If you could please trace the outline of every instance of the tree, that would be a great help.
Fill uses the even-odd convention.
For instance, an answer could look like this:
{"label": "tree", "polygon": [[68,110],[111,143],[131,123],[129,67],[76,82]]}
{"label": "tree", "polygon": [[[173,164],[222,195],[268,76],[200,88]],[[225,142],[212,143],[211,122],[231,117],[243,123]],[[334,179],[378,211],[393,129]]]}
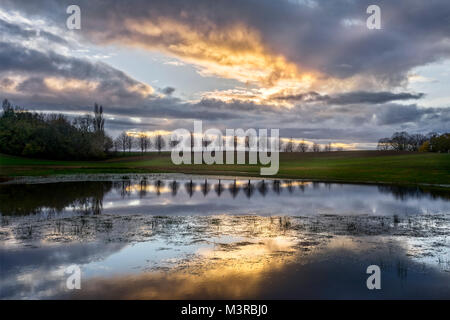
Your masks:
{"label": "tree", "polygon": [[142,153],[146,152],[150,147],[151,146],[151,142],[147,135],[143,133],[140,133],[137,139],[137,140],[139,147],[140,148]]}
{"label": "tree", "polygon": [[450,153],[450,133],[445,133],[439,136],[435,136],[430,139],[430,148],[432,152],[446,153]]}
{"label": "tree", "polygon": [[207,148],[212,142],[213,141],[207,138],[209,137],[204,136],[202,139],[202,151],[206,149],[207,149]]}
{"label": "tree", "polygon": [[413,135],[409,135],[408,147],[409,151],[419,151],[419,149],[427,140],[426,136],[422,134],[411,134]]}
{"label": "tree", "polygon": [[124,131],[116,138],[115,143],[118,147],[118,149],[121,149],[124,154],[127,148],[127,139],[128,134]]}
{"label": "tree", "polygon": [[113,140],[114,152],[117,153],[120,149],[121,151],[121,146],[119,140],[118,142],[118,138],[117,138]]}
{"label": "tree", "polygon": [[100,106],[96,103],[95,102],[94,111],[94,131],[97,132],[104,132],[104,123],[103,112],[103,108],[100,104]]}
{"label": "tree", "polygon": [[308,148],[309,148],[307,144],[306,144],[304,140],[302,140],[302,141],[298,146],[298,150],[301,152],[307,152]]}
{"label": "tree", "polygon": [[169,142],[169,145],[171,149],[175,148],[177,145],[181,143],[181,139],[176,136],[175,136],[171,137],[171,138]]}
{"label": "tree", "polygon": [[161,153],[161,151],[165,146],[165,142],[163,137],[159,134],[155,137],[154,141],[154,145],[155,147],[158,151],[158,153]]}
{"label": "tree", "polygon": [[320,145],[319,145],[316,143],[314,143],[312,147],[313,152],[320,152]]}
{"label": "tree", "polygon": [[107,153],[112,149],[114,148],[114,142],[112,138],[108,136],[104,136],[103,140],[103,144],[104,152]]}
{"label": "tree", "polygon": [[428,135],[428,137],[422,134],[409,134],[406,132],[395,132],[391,138],[385,138],[379,139],[377,147],[378,150],[384,150],[407,151],[419,151],[419,148],[427,141],[431,139],[434,134]]}
{"label": "tree", "polygon": [[[279,141],[279,145],[278,147],[280,152],[283,152],[281,151],[285,150],[283,141],[280,138]],[[268,144],[267,146],[269,150],[270,148],[270,147],[272,144],[272,139],[269,138],[268,140]]]}
{"label": "tree", "polygon": [[408,149],[408,143],[410,140],[408,133],[404,132],[395,132],[391,138],[391,144],[393,149],[397,151],[407,151]]}
{"label": "tree", "polygon": [[430,142],[428,141],[426,141],[420,146],[418,151],[421,152],[429,152],[430,150]]}
{"label": "tree", "polygon": [[294,148],[294,144],[292,136],[287,143],[286,143],[284,148],[285,152],[293,152]]}
{"label": "tree", "polygon": [[324,146],[324,150],[322,151],[327,152],[331,152],[332,150],[332,145],[333,144],[329,143]]}
{"label": "tree", "polygon": [[391,140],[388,138],[383,138],[378,140],[377,150],[384,151],[390,150],[391,148]]}
{"label": "tree", "polygon": [[131,152],[132,149],[135,143],[135,140],[133,136],[126,134],[125,140],[126,148],[129,151],[127,152]]}
{"label": "tree", "polygon": [[15,155],[21,155],[31,157],[44,157],[50,159],[93,159],[105,157],[112,147],[112,139],[102,132],[96,132],[92,116],[88,115],[78,117],[71,121],[65,116],[60,114],[50,114],[30,112],[23,108],[17,107],[13,108],[11,103],[5,99],[2,104],[3,112],[0,117],[0,152]]}
{"label": "tree", "polygon": [[14,109],[10,102],[6,99],[5,98],[2,104],[3,114],[4,118],[5,117],[11,116],[14,112]]}

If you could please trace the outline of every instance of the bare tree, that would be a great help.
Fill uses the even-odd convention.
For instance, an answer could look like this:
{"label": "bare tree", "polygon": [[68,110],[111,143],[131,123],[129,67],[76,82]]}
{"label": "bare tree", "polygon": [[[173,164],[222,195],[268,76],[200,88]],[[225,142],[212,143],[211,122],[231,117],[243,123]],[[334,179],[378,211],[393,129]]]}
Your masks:
{"label": "bare tree", "polygon": [[309,147],[308,146],[303,139],[302,141],[298,146],[298,150],[301,152],[307,152]]}
{"label": "bare tree", "polygon": [[128,133],[125,133],[126,135],[125,141],[126,147],[129,153],[130,152],[131,152],[132,147],[133,149],[134,143],[135,142],[133,137],[132,136],[127,134]]}
{"label": "bare tree", "polygon": [[173,138],[172,136],[169,142],[169,145],[171,149],[175,148],[177,145],[181,143],[181,139],[177,136],[173,136]]}
{"label": "bare tree", "polygon": [[[281,153],[284,149],[284,144],[282,140],[280,138],[279,141],[279,150]],[[268,139],[270,144],[271,143],[272,143],[271,139]],[[269,146],[266,147],[270,148]]]}
{"label": "bare tree", "polygon": [[127,148],[127,142],[128,136],[126,132],[124,130],[115,140],[115,145],[117,145],[118,149],[121,149],[125,154],[125,152]]}
{"label": "bare tree", "polygon": [[141,133],[140,135],[139,133],[138,139],[137,141],[142,153],[146,152],[150,147],[151,146],[151,142],[147,135],[143,133]]}
{"label": "bare tree", "polygon": [[294,144],[292,136],[287,143],[286,143],[284,148],[285,152],[293,152],[294,148]]}
{"label": "bare tree", "polygon": [[154,141],[154,145],[156,149],[157,149],[160,154],[161,152],[161,150],[164,149],[164,148],[166,144],[164,138],[160,135],[159,134],[155,137]]}
{"label": "bare tree", "polygon": [[120,141],[119,143],[118,138],[116,138],[116,140],[115,138],[113,142],[114,150],[117,153],[121,148]]}
{"label": "bare tree", "polygon": [[208,147],[212,142],[212,140],[208,139],[205,135],[202,139],[202,151]]}
{"label": "bare tree", "polygon": [[395,132],[391,138],[383,138],[378,141],[377,150],[384,150],[407,151],[418,151],[421,146],[427,141],[430,140],[430,135],[426,136],[422,134],[413,134],[411,135],[406,132]]}
{"label": "bare tree", "polygon": [[377,150],[384,151],[390,150],[391,148],[391,142],[389,138],[383,138],[378,140]]}
{"label": "bare tree", "polygon": [[320,152],[320,145],[319,145],[316,143],[314,143],[312,147],[313,152]]}
{"label": "bare tree", "polygon": [[324,150],[322,151],[326,152],[330,152],[332,151],[332,147],[331,143],[329,143],[324,146]]}

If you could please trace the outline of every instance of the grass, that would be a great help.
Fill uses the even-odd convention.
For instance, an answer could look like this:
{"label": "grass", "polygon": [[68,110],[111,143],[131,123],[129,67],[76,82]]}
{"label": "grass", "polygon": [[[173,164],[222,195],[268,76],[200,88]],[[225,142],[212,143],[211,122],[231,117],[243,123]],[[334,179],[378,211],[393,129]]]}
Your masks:
{"label": "grass", "polygon": [[[450,185],[450,154],[382,152],[376,151],[349,151],[345,152],[311,153],[280,153],[280,169],[276,177],[283,178],[289,178],[366,183],[389,183],[415,185],[419,184],[442,185]],[[0,154],[0,176],[3,180],[16,176],[45,176],[59,174],[106,173],[183,173],[250,176],[259,176],[260,165],[185,165],[177,166],[171,163],[170,153],[148,153],[143,155],[136,153],[128,155],[122,155],[100,161],[58,161],[22,158]]]}

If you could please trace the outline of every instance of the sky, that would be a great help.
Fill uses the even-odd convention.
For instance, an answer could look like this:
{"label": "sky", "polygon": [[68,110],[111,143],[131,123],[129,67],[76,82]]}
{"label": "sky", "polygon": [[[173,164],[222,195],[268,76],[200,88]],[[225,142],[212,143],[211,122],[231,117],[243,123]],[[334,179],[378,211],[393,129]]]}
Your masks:
{"label": "sky", "polygon": [[[322,144],[330,143],[348,149],[375,149],[378,139],[392,135],[396,131],[406,131],[411,133],[448,132],[450,127],[450,5],[449,0],[385,0],[109,0],[38,0],[34,1],[0,0],[0,98],[34,111],[56,112],[74,116],[91,111],[95,102],[104,105],[107,131],[114,137],[123,131],[148,132],[166,132],[180,128],[193,130],[193,120],[203,120],[203,129],[278,128],[282,137]],[[66,25],[68,6],[74,4],[81,8],[81,30],[69,30]],[[381,8],[381,29],[369,29],[366,25],[368,7],[374,4]]]}

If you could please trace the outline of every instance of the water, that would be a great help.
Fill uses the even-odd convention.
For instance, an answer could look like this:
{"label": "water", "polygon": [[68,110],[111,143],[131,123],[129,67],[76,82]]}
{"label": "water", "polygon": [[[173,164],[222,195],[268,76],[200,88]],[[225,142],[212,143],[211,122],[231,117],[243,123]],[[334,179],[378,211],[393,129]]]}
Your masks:
{"label": "water", "polygon": [[[169,175],[161,177],[148,176],[114,177],[90,179],[42,180],[20,184],[0,184],[0,253],[1,269],[0,298],[49,299],[107,298],[122,299],[255,299],[428,298],[450,298],[450,253],[448,236],[450,232],[450,193],[442,191],[433,192],[418,188],[274,180],[207,178]],[[81,290],[69,290],[66,286],[66,267],[76,264],[81,270]],[[381,269],[382,290],[367,290],[368,265],[378,265]]]}

